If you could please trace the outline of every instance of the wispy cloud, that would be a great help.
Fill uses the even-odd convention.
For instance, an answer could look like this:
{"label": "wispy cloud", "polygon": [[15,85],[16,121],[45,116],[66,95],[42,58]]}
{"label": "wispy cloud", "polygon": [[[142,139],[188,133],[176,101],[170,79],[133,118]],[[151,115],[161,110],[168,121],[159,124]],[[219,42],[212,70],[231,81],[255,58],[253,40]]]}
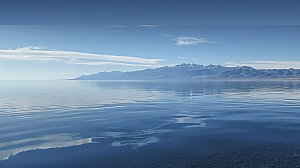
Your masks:
{"label": "wispy cloud", "polygon": [[144,25],[139,25],[139,27],[150,28],[155,28],[159,27],[159,25],[149,24],[142,24]]}
{"label": "wispy cloud", "polygon": [[163,36],[164,36],[176,42],[175,43],[175,44],[181,46],[195,46],[197,45],[206,43],[211,44],[217,44],[217,42],[213,41],[209,41],[208,39],[203,37],[199,38],[200,37],[195,37],[183,35],[178,36],[174,35],[167,34],[163,34]]}
{"label": "wispy cloud", "polygon": [[118,25],[110,26],[108,27],[115,28],[156,28],[160,27],[160,25],[152,24],[142,24],[140,25]]}
{"label": "wispy cloud", "polygon": [[176,43],[176,45],[190,46],[199,44],[203,43],[207,43],[207,39],[205,38],[187,37],[189,36],[180,36],[175,39]]}
{"label": "wispy cloud", "polygon": [[291,68],[300,69],[300,61],[244,61],[240,62],[226,62],[224,63],[228,66],[249,66],[258,69],[286,69]]}
{"label": "wispy cloud", "polygon": [[161,67],[160,65],[148,64],[134,64],[130,63],[114,62],[85,62],[71,61],[73,62],[68,62],[72,64],[85,65],[113,65],[128,66],[132,66],[147,67]]}
{"label": "wispy cloud", "polygon": [[163,60],[159,59],[150,59],[138,57],[122,56],[110,55],[100,54],[96,54],[80,52],[70,51],[52,50],[48,50],[42,49],[38,47],[34,47],[30,46],[31,47],[23,47],[23,48],[0,50],[0,59],[22,60],[25,61],[50,61],[64,63],[72,64],[93,65],[102,65],[106,64],[106,65],[110,64],[128,66],[155,66],[159,62]]}

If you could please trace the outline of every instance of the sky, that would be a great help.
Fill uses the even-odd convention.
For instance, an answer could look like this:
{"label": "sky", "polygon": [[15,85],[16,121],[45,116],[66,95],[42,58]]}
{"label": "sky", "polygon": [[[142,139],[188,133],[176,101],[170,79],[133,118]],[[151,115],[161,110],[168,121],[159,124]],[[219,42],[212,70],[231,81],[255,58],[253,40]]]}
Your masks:
{"label": "sky", "polygon": [[86,74],[91,74],[106,71],[130,71],[163,66],[171,66],[182,63],[211,64],[218,64],[226,66],[250,66],[261,69],[270,68],[300,68],[300,1],[296,0],[162,0],[100,0],[96,1],[88,0],[46,0],[42,1],[32,0],[12,0],[8,1],[0,1],[0,80],[31,80],[70,79]]}

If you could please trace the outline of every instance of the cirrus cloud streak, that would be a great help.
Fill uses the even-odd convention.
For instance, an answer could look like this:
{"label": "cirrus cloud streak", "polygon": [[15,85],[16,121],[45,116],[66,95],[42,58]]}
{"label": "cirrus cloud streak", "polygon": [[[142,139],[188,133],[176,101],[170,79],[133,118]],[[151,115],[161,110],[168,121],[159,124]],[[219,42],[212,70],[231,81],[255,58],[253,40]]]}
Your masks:
{"label": "cirrus cloud streak", "polygon": [[70,51],[54,50],[45,50],[38,47],[22,47],[24,48],[10,49],[5,49],[7,50],[0,49],[0,59],[18,60],[25,61],[53,61],[63,63],[73,64],[90,65],[96,65],[111,64],[115,65],[134,66],[154,66],[159,62],[163,60],[159,59],[150,59],[138,57],[124,56],[110,55],[100,54],[96,54],[81,52]]}

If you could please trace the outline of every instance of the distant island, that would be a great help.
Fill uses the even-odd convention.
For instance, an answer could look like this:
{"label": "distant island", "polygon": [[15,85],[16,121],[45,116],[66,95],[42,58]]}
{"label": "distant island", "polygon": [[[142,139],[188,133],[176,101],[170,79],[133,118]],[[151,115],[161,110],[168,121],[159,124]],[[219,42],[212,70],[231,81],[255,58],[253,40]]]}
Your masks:
{"label": "distant island", "polygon": [[138,71],[124,72],[117,71],[109,72],[102,72],[95,74],[87,75],[83,75],[73,80],[191,80],[214,79],[282,79],[280,78],[289,79],[300,79],[300,69],[255,69],[251,67],[247,66],[235,67],[228,67],[220,65],[206,65],[208,66],[186,63],[185,63],[171,67],[167,66],[154,69],[147,69]]}

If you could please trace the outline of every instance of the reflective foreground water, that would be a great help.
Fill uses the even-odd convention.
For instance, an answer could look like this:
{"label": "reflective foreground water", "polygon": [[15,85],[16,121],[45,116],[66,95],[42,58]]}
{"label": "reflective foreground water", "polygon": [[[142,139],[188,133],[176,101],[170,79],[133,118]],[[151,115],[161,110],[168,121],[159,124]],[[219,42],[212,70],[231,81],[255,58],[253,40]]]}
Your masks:
{"label": "reflective foreground water", "polygon": [[83,167],[87,168],[158,167],[164,168],[169,167],[294,167],[300,166],[300,82],[294,81],[227,81],[162,83],[156,82],[113,82],[79,81],[0,81],[0,168],[38,168]]}

